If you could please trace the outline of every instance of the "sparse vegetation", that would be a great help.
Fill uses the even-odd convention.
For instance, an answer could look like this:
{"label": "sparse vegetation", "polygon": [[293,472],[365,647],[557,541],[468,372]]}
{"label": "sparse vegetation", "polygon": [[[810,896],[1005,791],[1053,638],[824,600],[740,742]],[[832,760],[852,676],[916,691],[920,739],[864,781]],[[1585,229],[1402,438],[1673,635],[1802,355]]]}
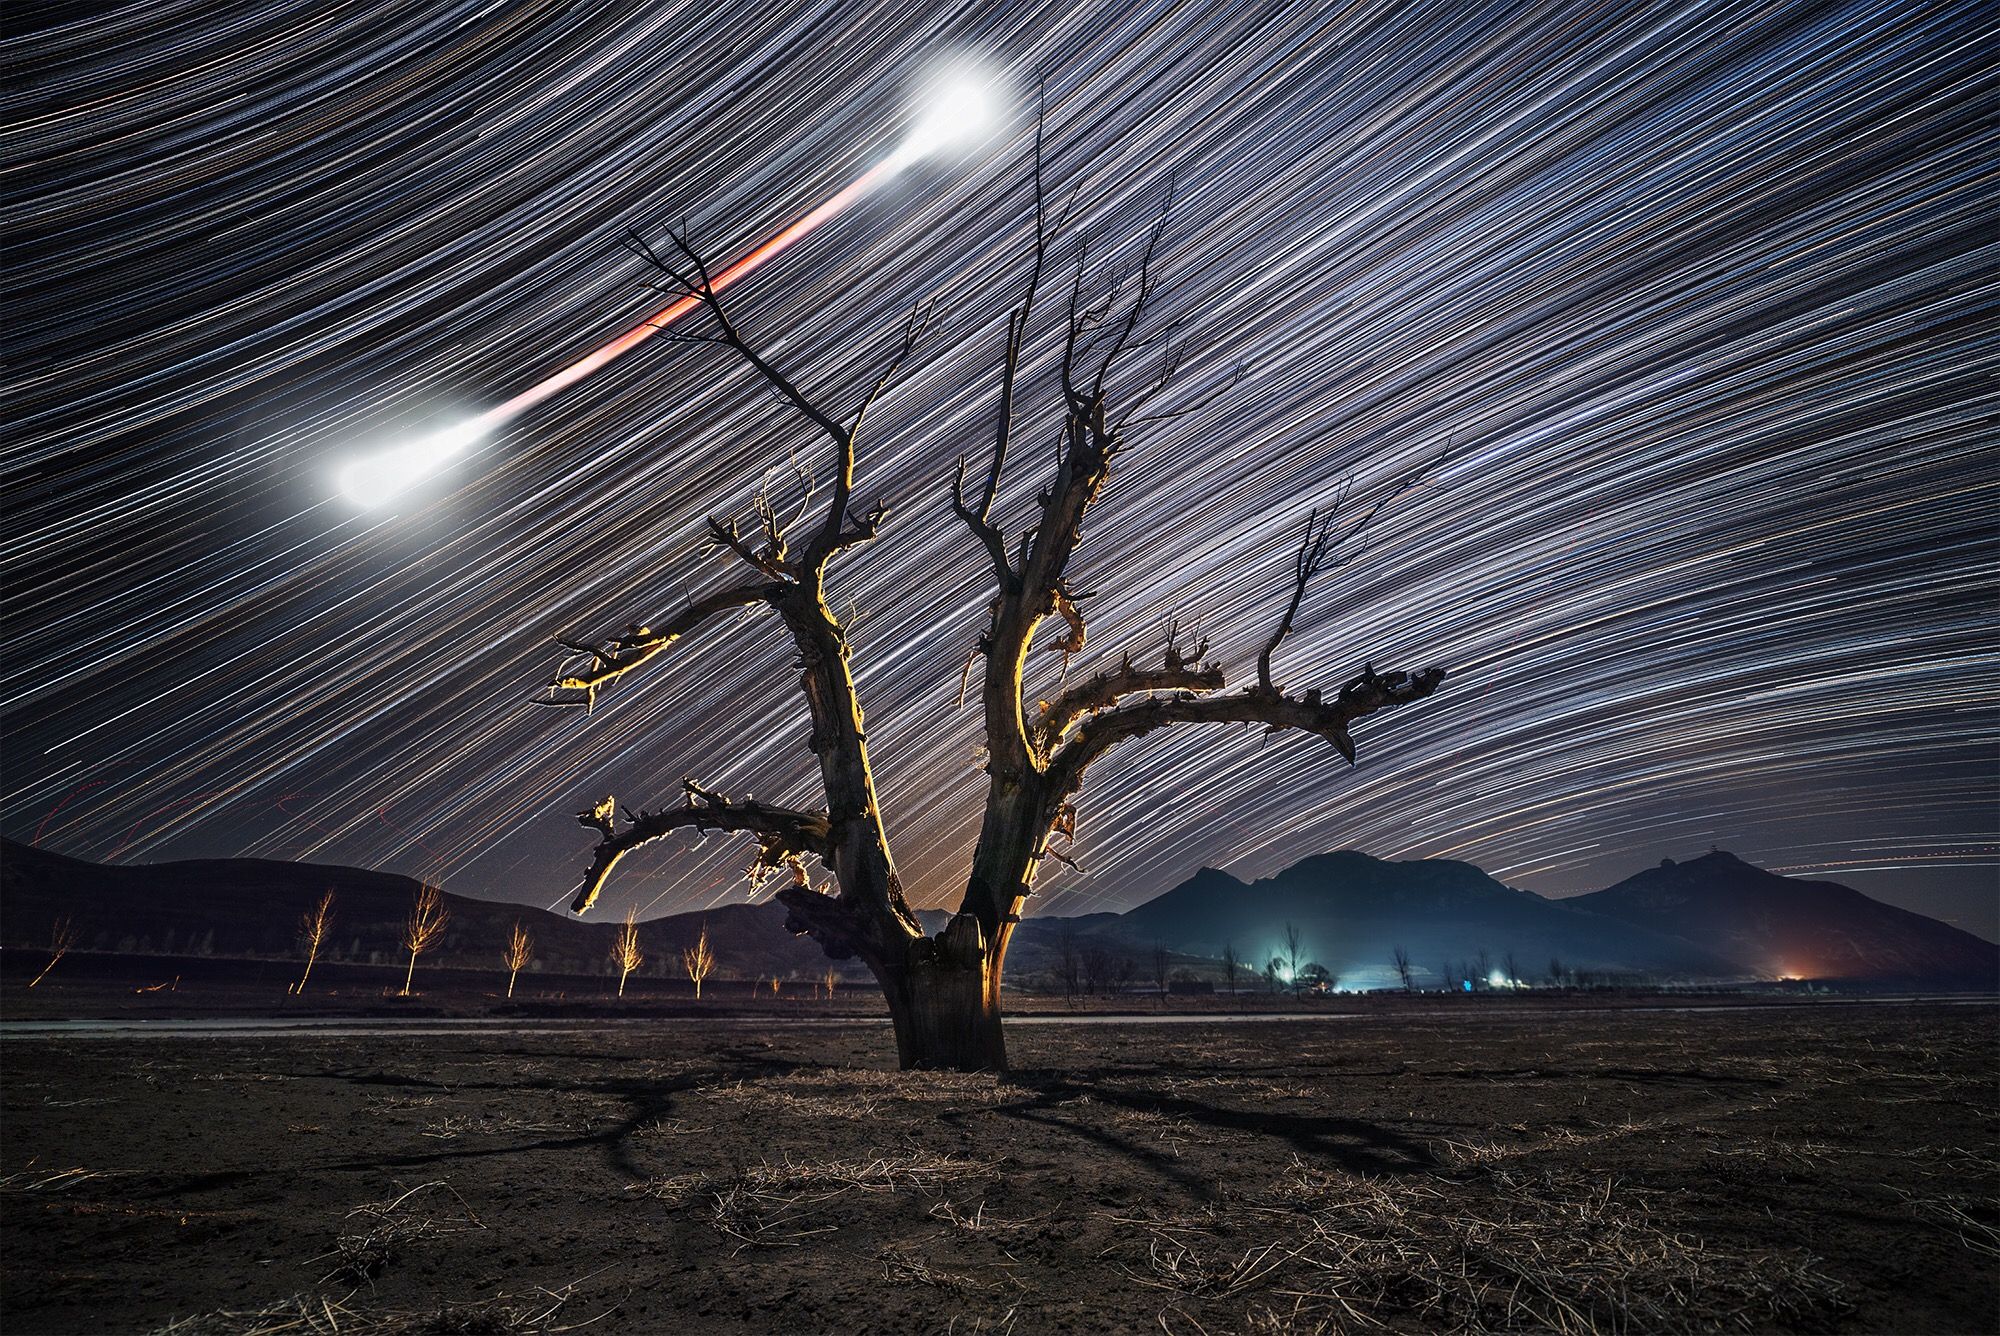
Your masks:
{"label": "sparse vegetation", "polygon": [[[670,1054],[645,1030],[406,1036],[399,1032],[257,1042],[150,1035],[144,1045],[37,1038],[0,1089],[8,1135],[0,1241],[10,1329],[307,1333],[305,1311],[360,1333],[535,1330],[529,1299],[579,1286],[554,1325],[637,1331],[987,1331],[1108,1333],[1888,1331],[1984,1329],[2000,1291],[2000,1161],[1985,1143],[2000,1106],[1989,1006],[1741,1006],[1723,1015],[1559,1010],[1529,1020],[1399,995],[1377,999],[1377,1019],[1179,1026],[1108,1022],[1023,1027],[1016,1076],[867,1067],[879,1028],[822,1023],[759,1032],[732,1025],[678,1027]],[[632,1248],[670,1247],[674,1262],[633,1285]]]}
{"label": "sparse vegetation", "polygon": [[849,1193],[938,1192],[956,1183],[994,1178],[997,1172],[994,1163],[915,1149],[862,1161],[785,1159],[725,1176],[687,1174],[649,1181],[629,1189],[674,1207],[705,1198],[713,1227],[746,1247],[794,1247],[810,1236],[832,1232],[836,1227],[816,1219],[828,1207]]}
{"label": "sparse vegetation", "polygon": [[362,1300],[356,1290],[336,1298],[317,1292],[299,1293],[255,1309],[222,1309],[174,1320],[152,1331],[149,1336],[537,1336],[585,1328],[606,1315],[605,1311],[573,1322],[562,1311],[575,1295],[577,1282],[558,1288],[533,1287],[522,1293],[504,1293],[472,1302],[443,1302],[414,1309],[378,1306]]}
{"label": "sparse vegetation", "polygon": [[[355,1285],[375,1280],[413,1244],[447,1234],[487,1228],[460,1195],[443,1179],[401,1190],[393,1197],[356,1206],[347,1215],[355,1231],[340,1234],[329,1252],[309,1260],[314,1263],[332,1260],[334,1266],[320,1281]],[[456,1202],[457,1209],[444,1208],[432,1214],[439,1190]]]}

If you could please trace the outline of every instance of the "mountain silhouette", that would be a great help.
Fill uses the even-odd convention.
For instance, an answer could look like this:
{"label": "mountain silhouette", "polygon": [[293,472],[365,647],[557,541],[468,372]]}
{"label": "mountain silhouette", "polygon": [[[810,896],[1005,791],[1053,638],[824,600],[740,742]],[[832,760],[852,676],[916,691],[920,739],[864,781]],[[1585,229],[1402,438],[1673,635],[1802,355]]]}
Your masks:
{"label": "mountain silhouette", "polygon": [[1464,979],[1484,953],[1489,971],[1503,971],[1510,954],[1520,978],[1540,979],[1556,956],[1569,968],[1667,978],[1719,978],[1743,973],[1734,959],[1658,927],[1610,918],[1504,885],[1471,864],[1449,860],[1384,861],[1353,850],[1312,856],[1271,877],[1246,884],[1225,872],[1205,867],[1179,886],[1117,918],[1110,931],[1131,941],[1160,942],[1177,951],[1215,957],[1227,942],[1258,968],[1279,952],[1288,922],[1303,934],[1303,958],[1320,963],[1351,987],[1387,986],[1395,982],[1391,955],[1399,944],[1408,951],[1417,980],[1430,985]]}
{"label": "mountain silhouette", "polygon": [[1945,982],[1992,989],[2000,980],[2000,948],[1972,934],[1923,915],[1877,901],[1845,885],[1828,881],[1795,879],[1770,873],[1724,851],[1715,851],[1690,861],[1662,863],[1603,890],[1571,899],[1564,904],[1636,926],[1674,932],[1724,954],[1757,973],[1806,978],[1937,985]]}
{"label": "mountain silhouette", "polygon": [[[1386,861],[1348,850],[1309,857],[1272,876],[1247,883],[1211,867],[1126,913],[1030,918],[1019,926],[1010,957],[1010,980],[1026,985],[1052,966],[1061,936],[1137,959],[1164,945],[1182,967],[1212,968],[1227,943],[1254,973],[1280,952],[1287,923],[1303,934],[1302,962],[1320,962],[1349,988],[1392,987],[1394,948],[1406,948],[1420,986],[1456,985],[1484,959],[1488,969],[1539,981],[1557,958],[1566,969],[1650,981],[1748,980],[1792,976],[1902,985],[1992,987],[2000,980],[2000,947],[1933,919],[1876,901],[1837,883],[1779,877],[1723,852],[1649,869],[1601,891],[1558,901],[1504,885],[1471,864],[1449,860]],[[70,915],[80,933],[79,951],[283,959],[296,954],[299,917],[330,889],[337,899],[325,960],[399,964],[403,923],[420,883],[408,877],[339,866],[245,859],[103,866],[0,838],[0,926],[9,947],[39,947],[57,915]],[[785,909],[769,902],[663,916],[640,923],[645,975],[677,977],[680,952],[706,928],[723,977],[816,977],[828,964],[815,944],[784,931]],[[503,945],[517,920],[535,936],[536,971],[603,974],[619,924],[446,893],[452,921],[421,967],[498,969]],[[935,932],[949,915],[923,910],[925,929]]]}

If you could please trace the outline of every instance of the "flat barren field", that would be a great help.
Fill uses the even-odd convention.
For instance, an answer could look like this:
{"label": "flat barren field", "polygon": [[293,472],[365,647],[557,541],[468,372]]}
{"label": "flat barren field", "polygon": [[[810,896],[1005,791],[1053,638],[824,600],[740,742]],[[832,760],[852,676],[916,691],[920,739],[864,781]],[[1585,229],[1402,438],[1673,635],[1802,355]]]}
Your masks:
{"label": "flat barren field", "polygon": [[1092,1332],[1243,1333],[1398,1330],[1990,1332],[2000,1321],[2000,1089],[1993,1006],[1800,1005],[1681,1011],[1412,1014],[1252,1023],[1017,1023],[1011,1076],[897,1074],[881,1025],[659,1020],[436,1033],[351,1027],[310,1034],[11,1035],[4,1044],[4,1322],[7,1333],[471,1333],[574,1330],[630,1333]]}

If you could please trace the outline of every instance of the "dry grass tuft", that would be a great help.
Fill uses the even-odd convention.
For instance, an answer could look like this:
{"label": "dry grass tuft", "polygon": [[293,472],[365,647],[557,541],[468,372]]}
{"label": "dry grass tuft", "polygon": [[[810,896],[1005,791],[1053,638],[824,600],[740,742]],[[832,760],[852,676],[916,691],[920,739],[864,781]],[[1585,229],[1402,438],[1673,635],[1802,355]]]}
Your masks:
{"label": "dry grass tuft", "polygon": [[984,1202],[978,1203],[970,1216],[945,1197],[934,1204],[929,1211],[931,1217],[943,1220],[960,1230],[976,1234],[1004,1235],[1033,1228],[1046,1219],[1045,1215],[1016,1220],[1009,1220],[987,1215]]}
{"label": "dry grass tuft", "polygon": [[963,1273],[949,1271],[934,1266],[920,1253],[890,1245],[876,1252],[876,1260],[882,1264],[884,1279],[895,1285],[920,1284],[957,1292],[976,1292],[993,1290],[999,1287]]}
{"label": "dry grass tuft", "polygon": [[1201,1246],[1196,1240],[1156,1232],[1149,1240],[1144,1266],[1125,1268],[1135,1281],[1149,1287],[1169,1290],[1192,1297],[1213,1298],[1228,1297],[1263,1282],[1305,1250],[1305,1245],[1288,1246],[1276,1240],[1250,1247],[1231,1258],[1232,1248]]}
{"label": "dry grass tuft", "polygon": [[860,1091],[832,1088],[795,1090],[786,1088],[788,1083],[781,1079],[772,1081],[746,1081],[715,1088],[705,1092],[706,1097],[726,1103],[740,1103],[764,1110],[778,1108],[805,1118],[851,1120],[875,1118],[880,1110],[880,1098]]}
{"label": "dry grass tuft", "polygon": [[1903,1188],[1894,1188],[1917,1218],[1942,1228],[1953,1235],[1968,1249],[1990,1256],[2000,1257],[2000,1224],[1996,1224],[1995,1209],[1991,1201],[1958,1196],[1922,1196]]}
{"label": "dry grass tuft", "polygon": [[715,1131],[714,1126],[692,1124],[672,1118],[658,1118],[643,1124],[632,1131],[630,1135],[632,1139],[642,1142],[685,1136],[711,1136]]}
{"label": "dry grass tuft", "polygon": [[1812,1321],[1841,1306],[1839,1288],[1801,1251],[1713,1248],[1697,1237],[1663,1228],[1654,1221],[1642,1196],[1611,1177],[1493,1173],[1485,1195],[1445,1194],[1433,1184],[1326,1172],[1295,1162],[1285,1194],[1307,1212],[1307,1233],[1295,1253],[1302,1267],[1291,1293],[1302,1315],[1329,1319],[1336,1326],[1381,1327],[1389,1320],[1415,1318],[1427,1326],[1473,1331],[1537,1329],[1573,1334],[1618,1329],[1664,1332],[1763,1328]]}
{"label": "dry grass tuft", "polygon": [[[339,1234],[331,1251],[309,1259],[309,1263],[334,1259],[335,1265],[319,1283],[337,1282],[357,1285],[369,1282],[382,1273],[412,1243],[446,1235],[487,1228],[461,1196],[442,1179],[404,1190],[396,1197],[354,1207],[348,1214],[349,1221],[359,1220],[364,1227],[360,1232]],[[463,1214],[439,1216],[418,1215],[411,1206],[412,1200],[441,1188],[461,1207]]]}
{"label": "dry grass tuft", "polygon": [[468,1135],[500,1135],[526,1133],[576,1132],[585,1130],[585,1124],[561,1122],[540,1122],[504,1115],[482,1113],[469,1115],[448,1115],[421,1128],[420,1135],[435,1139],[449,1140]]}
{"label": "dry grass tuft", "polygon": [[901,1153],[868,1160],[801,1161],[789,1158],[756,1166],[730,1176],[694,1173],[653,1179],[627,1189],[676,1207],[704,1194],[711,1196],[710,1220],[717,1230],[747,1246],[792,1247],[805,1237],[831,1232],[835,1227],[811,1219],[823,1208],[854,1193],[884,1193],[910,1190],[936,1192],[956,1183],[998,1176],[998,1164],[913,1148]]}
{"label": "dry grass tuft", "polygon": [[135,1170],[92,1170],[80,1167],[56,1170],[30,1168],[0,1177],[0,1192],[61,1192],[71,1190],[85,1183],[100,1179],[129,1176],[140,1172]]}
{"label": "dry grass tuft", "polygon": [[519,1295],[500,1294],[484,1300],[462,1303],[445,1303],[419,1310],[360,1310],[347,1306],[353,1292],[336,1300],[317,1294],[295,1295],[258,1309],[224,1310],[173,1320],[149,1336],[550,1336],[590,1326],[606,1314],[576,1322],[557,1323],[559,1312],[572,1300],[579,1281],[557,1290],[541,1288]]}
{"label": "dry grass tuft", "polygon": [[1127,1232],[1110,1250],[1135,1283],[1174,1294],[1158,1323],[1170,1332],[1200,1327],[1190,1307],[1242,1295],[1256,1300],[1230,1329],[1281,1336],[1414,1327],[1472,1333],[1527,1330],[1582,1334],[1606,1331],[1684,1332],[1820,1325],[1843,1304],[1838,1289],[1803,1251],[1718,1248],[1657,1223],[1643,1194],[1611,1177],[1486,1171],[1470,1184],[1426,1176],[1363,1176],[1295,1160],[1261,1198],[1178,1217],[1106,1216]]}

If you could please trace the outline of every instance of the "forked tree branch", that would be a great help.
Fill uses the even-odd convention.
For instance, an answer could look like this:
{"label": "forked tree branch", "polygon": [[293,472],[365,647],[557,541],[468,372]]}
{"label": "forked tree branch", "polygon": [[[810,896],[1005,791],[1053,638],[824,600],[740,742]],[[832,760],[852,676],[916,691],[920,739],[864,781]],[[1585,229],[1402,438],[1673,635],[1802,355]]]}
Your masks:
{"label": "forked tree branch", "polygon": [[657,657],[664,650],[711,619],[731,610],[773,603],[785,593],[786,585],[773,583],[728,587],[693,601],[658,628],[634,624],[625,633],[601,644],[562,640],[556,642],[576,655],[589,657],[589,667],[559,674],[547,686],[553,697],[538,704],[591,708],[599,690]]}
{"label": "forked tree branch", "polygon": [[1038,88],[1038,110],[1035,133],[1032,181],[1035,216],[1035,231],[1030,271],[1020,303],[1009,315],[994,422],[994,446],[976,507],[968,503],[965,493],[967,460],[961,455],[952,490],[953,510],[986,548],[1001,594],[1018,592],[1019,580],[1006,555],[1006,538],[990,517],[1002,477],[1010,444],[1021,359],[1050,245],[1042,175],[1045,90]]}
{"label": "forked tree branch", "polygon": [[681,260],[670,263],[635,234],[633,240],[638,253],[680,285],[683,292],[703,304],[719,331],[719,341],[736,351],[784,401],[821,431],[836,448],[830,500],[818,532],[806,547],[801,564],[809,571],[819,571],[836,552],[873,537],[889,507],[879,502],[868,519],[852,525],[848,514],[855,474],[857,439],[867,415],[925,333],[934,312],[935,302],[920,303],[908,315],[897,350],[863,397],[851,423],[844,423],[818,404],[742,334],[717,293],[705,261],[684,231],[669,230],[668,236]]}
{"label": "forked tree branch", "polygon": [[831,859],[830,822],[826,813],[795,810],[755,801],[735,802],[690,780],[683,780],[685,804],[659,812],[625,812],[626,828],[616,829],[613,798],[608,797],[593,808],[577,814],[579,824],[598,830],[602,837],[593,850],[593,859],[570,909],[580,915],[590,907],[617,863],[627,853],[681,829],[748,832],[758,837],[759,854],[751,875],[771,871],[809,855],[825,860]]}
{"label": "forked tree branch", "polygon": [[1316,508],[1309,515],[1302,540],[1295,555],[1293,591],[1285,613],[1260,652],[1257,666],[1259,687],[1266,691],[1275,690],[1271,667],[1272,656],[1289,633],[1309,584],[1330,562],[1335,568],[1343,565],[1355,555],[1352,543],[1369,527],[1389,503],[1413,487],[1448,460],[1455,441],[1452,437],[1437,458],[1416,468],[1372,504],[1342,532],[1335,534],[1334,520],[1346,493],[1345,486],[1324,518]]}
{"label": "forked tree branch", "polygon": [[1089,765],[1118,745],[1161,727],[1178,724],[1225,722],[1264,724],[1267,734],[1294,728],[1326,738],[1352,764],[1357,757],[1349,726],[1356,720],[1387,707],[1430,696],[1447,675],[1442,668],[1429,668],[1415,674],[1398,671],[1380,675],[1369,670],[1345,683],[1329,702],[1316,689],[1296,698],[1258,688],[1228,696],[1178,696],[1128,704],[1087,718],[1049,763],[1053,792],[1065,799],[1076,792]]}
{"label": "forked tree branch", "polygon": [[1218,665],[1199,662],[1207,647],[1206,640],[1198,641],[1185,655],[1170,638],[1159,668],[1138,668],[1127,657],[1118,668],[1105,671],[1064,691],[1053,700],[1042,702],[1036,725],[1036,742],[1043,757],[1051,756],[1076,721],[1135,695],[1174,691],[1206,692],[1220,690],[1225,684],[1223,671]]}

